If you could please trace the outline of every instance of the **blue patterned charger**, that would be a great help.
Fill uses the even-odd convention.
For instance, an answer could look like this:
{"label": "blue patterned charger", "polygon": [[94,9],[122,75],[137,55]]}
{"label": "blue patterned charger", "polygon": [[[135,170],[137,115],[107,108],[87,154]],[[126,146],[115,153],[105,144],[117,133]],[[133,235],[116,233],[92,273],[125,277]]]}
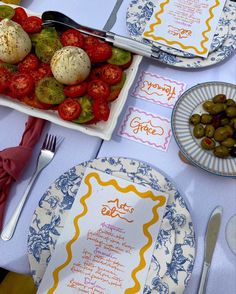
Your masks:
{"label": "blue patterned charger", "polygon": [[192,133],[193,129],[189,122],[191,115],[196,113],[200,114],[205,113],[202,104],[207,100],[211,99],[218,94],[225,94],[227,98],[230,98],[236,100],[236,85],[223,82],[205,82],[197,85],[184,92],[175,105],[172,114],[172,130],[177,143],[181,151],[187,159],[197,166],[209,172],[226,177],[236,177],[236,160],[232,156],[224,159],[215,157],[212,151],[202,149],[200,143],[201,140],[194,137]]}
{"label": "blue patterned charger", "polygon": [[[218,28],[214,36],[210,52],[207,58],[195,57],[191,54],[166,46],[159,46],[153,43],[159,52],[158,60],[168,65],[180,67],[195,68],[209,66],[222,61],[232,55],[236,49],[236,4],[230,0],[226,0],[226,2],[220,19],[218,24]],[[130,37],[147,44],[152,44],[152,42],[142,38],[142,34],[146,26],[147,21],[149,21],[158,2],[157,0],[132,0],[127,10],[126,19],[126,24]]]}
{"label": "blue patterned charger", "polygon": [[183,292],[190,278],[193,268],[195,257],[195,239],[194,230],[190,213],[183,198],[170,181],[158,171],[147,164],[136,160],[117,157],[119,158],[100,158],[80,164],[72,168],[60,176],[48,189],[42,197],[33,215],[28,237],[28,254],[31,271],[34,280],[37,286],[39,285],[56,244],[57,240],[61,233],[65,224],[66,217],[72,205],[78,190],[85,171],[86,167],[90,167],[127,180],[150,187],[169,194],[168,202],[153,254],[151,262],[144,292],[146,294],[154,293],[167,294],[179,294]]}

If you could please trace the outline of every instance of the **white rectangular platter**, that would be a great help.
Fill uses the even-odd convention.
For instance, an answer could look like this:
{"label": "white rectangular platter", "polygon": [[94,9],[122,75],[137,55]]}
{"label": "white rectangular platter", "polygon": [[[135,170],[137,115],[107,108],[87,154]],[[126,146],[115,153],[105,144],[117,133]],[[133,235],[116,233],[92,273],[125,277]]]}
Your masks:
{"label": "white rectangular platter", "polygon": [[[100,122],[91,125],[79,124],[63,120],[59,117],[56,111],[48,110],[42,110],[31,107],[19,101],[6,96],[0,94],[0,105],[8,107],[32,116],[44,119],[61,126],[82,132],[89,135],[98,137],[105,140],[110,140],[113,132],[116,126],[118,118],[123,108],[128,96],[129,90],[134,80],[138,70],[139,65],[142,59],[142,56],[134,55],[131,66],[126,70],[126,80],[124,85],[117,99],[111,103],[110,110],[110,115],[108,121],[104,122]],[[40,15],[29,10],[25,9],[28,15],[33,15],[40,16]],[[16,7],[15,5],[11,5],[12,7]],[[5,3],[0,2],[1,5]]]}

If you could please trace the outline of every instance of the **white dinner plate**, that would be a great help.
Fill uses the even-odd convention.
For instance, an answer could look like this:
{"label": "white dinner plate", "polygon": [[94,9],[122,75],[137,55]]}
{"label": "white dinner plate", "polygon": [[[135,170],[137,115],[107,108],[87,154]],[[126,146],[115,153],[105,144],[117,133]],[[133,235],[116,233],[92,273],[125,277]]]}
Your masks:
{"label": "white dinner plate", "polygon": [[28,242],[28,255],[32,275],[36,285],[39,285],[56,244],[57,240],[63,229],[66,217],[72,205],[80,185],[86,167],[90,167],[127,180],[150,187],[169,194],[168,202],[154,251],[147,279],[144,293],[173,293],[179,294],[183,292],[190,278],[193,268],[195,257],[195,236],[191,216],[183,197],[177,190],[173,183],[159,171],[145,163],[135,160],[124,158],[113,158],[101,158],[79,164],[63,174],[49,187],[42,197],[34,213],[29,231]]}
{"label": "white dinner plate", "polygon": [[[48,110],[43,110],[31,107],[23,103],[16,99],[11,98],[0,94],[0,105],[6,106],[32,116],[41,118],[52,122],[58,125],[75,130],[82,132],[86,134],[99,137],[105,140],[110,140],[113,132],[116,126],[118,118],[120,114],[127,99],[129,90],[135,78],[140,63],[143,57],[135,54],[133,57],[132,63],[126,71],[126,80],[124,85],[117,99],[111,103],[110,111],[110,115],[108,121],[104,122],[99,122],[96,124],[90,125],[82,124],[78,124],[71,122],[63,120],[59,117],[56,111]],[[25,9],[29,15],[33,15],[40,16],[40,15],[29,10]],[[10,5],[8,6],[18,7],[14,5]]]}
{"label": "white dinner plate", "polygon": [[189,120],[192,114],[205,112],[202,107],[202,104],[207,100],[211,99],[218,94],[225,94],[227,98],[230,98],[236,100],[236,85],[223,82],[208,82],[199,84],[191,88],[182,94],[175,105],[172,114],[172,130],[177,143],[181,151],[187,159],[197,166],[209,172],[226,177],[236,177],[236,158],[230,157],[224,159],[214,156],[213,151],[201,149],[200,140],[195,138],[192,133],[192,128],[190,125]]}
{"label": "white dinner plate", "polygon": [[[192,55],[173,48],[161,45],[156,47],[160,50],[158,60],[163,63],[173,66],[180,67],[195,68],[209,66],[222,61],[232,55],[236,49],[236,3],[229,0],[226,0],[226,3],[218,25],[218,29],[213,39],[211,51],[207,58],[193,57]],[[127,10],[126,19],[126,24],[130,37],[147,44],[152,44],[151,41],[142,38],[142,34],[145,28],[147,22],[151,17],[158,1],[152,0],[132,0]]]}

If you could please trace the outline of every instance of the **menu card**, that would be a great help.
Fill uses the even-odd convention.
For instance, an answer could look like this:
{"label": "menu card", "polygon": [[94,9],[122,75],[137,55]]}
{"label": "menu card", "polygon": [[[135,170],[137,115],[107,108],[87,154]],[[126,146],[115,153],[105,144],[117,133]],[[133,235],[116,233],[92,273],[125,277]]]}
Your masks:
{"label": "menu card", "polygon": [[157,6],[143,33],[143,37],[162,44],[202,57],[207,57],[216,28],[223,8],[226,0],[159,0]]}
{"label": "menu card", "polygon": [[145,283],[151,259],[164,211],[168,196],[167,194],[128,181],[87,167],[76,197],[65,224],[64,230],[59,238],[55,249],[37,293],[45,293],[49,294],[58,293],[90,293],[104,294],[111,293],[142,293]]}

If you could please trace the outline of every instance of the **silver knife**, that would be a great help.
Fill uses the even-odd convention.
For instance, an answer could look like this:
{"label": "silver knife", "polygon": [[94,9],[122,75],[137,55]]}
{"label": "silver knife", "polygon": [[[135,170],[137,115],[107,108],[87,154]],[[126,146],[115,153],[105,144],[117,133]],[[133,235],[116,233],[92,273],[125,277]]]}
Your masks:
{"label": "silver knife", "polygon": [[114,25],[116,21],[117,17],[117,13],[123,1],[124,0],[117,0],[115,5],[106,23],[103,28],[103,30],[108,31],[110,31]]}
{"label": "silver knife", "polygon": [[102,39],[113,44],[115,46],[129,51],[140,55],[155,59],[158,59],[160,55],[160,50],[159,50],[148,45],[132,39],[116,34],[112,32],[106,32],[106,31],[84,26],[79,24],[69,17],[60,12],[56,11],[47,11],[42,14],[43,27],[51,27],[49,26],[57,27],[60,29],[71,28],[75,29],[85,34],[91,35]]}
{"label": "silver knife", "polygon": [[198,294],[202,294],[205,293],[206,285],[209,269],[211,264],[212,258],[216,243],[220,227],[221,222],[222,212],[223,210],[221,206],[217,206],[212,213],[209,220],[205,237],[205,243],[204,260],[201,278],[200,281],[198,292]]}

